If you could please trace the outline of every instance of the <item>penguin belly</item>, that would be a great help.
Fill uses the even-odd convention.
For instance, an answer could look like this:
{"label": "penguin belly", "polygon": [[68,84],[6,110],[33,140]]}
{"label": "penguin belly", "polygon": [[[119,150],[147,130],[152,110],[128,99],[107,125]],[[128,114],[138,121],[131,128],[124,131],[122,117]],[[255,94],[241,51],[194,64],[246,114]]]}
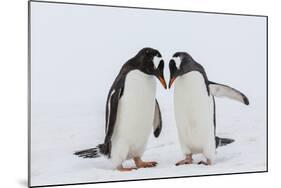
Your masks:
{"label": "penguin belly", "polygon": [[179,139],[183,153],[186,154],[191,154],[202,153],[211,160],[213,160],[215,153],[215,137],[214,133],[213,110],[213,101],[211,95],[209,97],[207,90],[204,79],[201,73],[196,71],[192,71],[180,77],[175,80],[174,97],[174,106],[175,116]]}
{"label": "penguin belly", "polygon": [[137,70],[135,70],[128,73],[126,77],[124,90],[118,106],[117,117],[113,135],[112,139],[112,143],[111,156],[114,164],[117,166],[127,159],[130,159],[134,157],[141,157],[143,154],[150,134],[152,130],[155,106],[156,82],[155,77],[145,74]]}

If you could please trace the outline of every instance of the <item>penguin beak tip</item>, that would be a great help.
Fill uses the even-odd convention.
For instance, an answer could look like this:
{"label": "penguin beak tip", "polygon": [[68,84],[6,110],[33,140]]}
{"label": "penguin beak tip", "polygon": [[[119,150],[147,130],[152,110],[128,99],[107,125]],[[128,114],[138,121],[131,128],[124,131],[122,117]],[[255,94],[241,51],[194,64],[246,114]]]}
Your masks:
{"label": "penguin beak tip", "polygon": [[163,77],[158,77],[161,83],[165,90],[166,88],[167,90],[167,85]]}
{"label": "penguin beak tip", "polygon": [[164,89],[167,90],[167,85],[163,85]]}
{"label": "penguin beak tip", "polygon": [[170,90],[172,86],[176,78],[177,77],[173,77],[173,79],[172,77],[169,83],[169,88]]}

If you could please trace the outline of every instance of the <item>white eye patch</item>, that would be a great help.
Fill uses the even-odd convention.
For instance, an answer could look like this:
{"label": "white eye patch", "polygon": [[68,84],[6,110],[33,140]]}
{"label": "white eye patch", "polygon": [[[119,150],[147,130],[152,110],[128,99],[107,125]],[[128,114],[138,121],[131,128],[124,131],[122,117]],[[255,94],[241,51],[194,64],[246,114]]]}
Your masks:
{"label": "white eye patch", "polygon": [[173,59],[175,62],[177,69],[180,69],[181,60],[180,57],[173,57]]}
{"label": "white eye patch", "polygon": [[160,57],[154,56],[153,60],[154,68],[156,69],[159,65],[159,64],[162,59],[162,57]]}

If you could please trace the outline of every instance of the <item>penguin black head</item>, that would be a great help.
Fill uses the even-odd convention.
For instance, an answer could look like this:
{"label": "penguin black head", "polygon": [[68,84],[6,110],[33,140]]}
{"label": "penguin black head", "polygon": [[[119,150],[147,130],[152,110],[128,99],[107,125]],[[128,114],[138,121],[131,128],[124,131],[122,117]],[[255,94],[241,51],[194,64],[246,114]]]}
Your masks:
{"label": "penguin black head", "polygon": [[159,80],[165,89],[167,88],[166,82],[165,81],[163,72],[164,70],[164,62],[162,58],[162,56],[158,50],[151,48],[148,47],[141,50],[140,50],[136,56],[137,63],[136,64],[137,68],[141,71],[147,74],[156,76]]}
{"label": "penguin black head", "polygon": [[173,83],[177,77],[182,75],[186,73],[188,68],[192,64],[195,62],[191,56],[188,53],[184,52],[176,52],[173,56],[169,63],[170,75],[169,87],[170,89]]}

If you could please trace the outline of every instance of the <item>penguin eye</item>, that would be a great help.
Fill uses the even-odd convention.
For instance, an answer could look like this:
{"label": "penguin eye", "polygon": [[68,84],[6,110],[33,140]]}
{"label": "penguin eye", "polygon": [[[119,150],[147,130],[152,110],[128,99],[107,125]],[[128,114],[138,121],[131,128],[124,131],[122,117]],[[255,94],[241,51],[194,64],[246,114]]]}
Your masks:
{"label": "penguin eye", "polygon": [[148,50],[146,50],[145,53],[148,54],[151,52]]}

